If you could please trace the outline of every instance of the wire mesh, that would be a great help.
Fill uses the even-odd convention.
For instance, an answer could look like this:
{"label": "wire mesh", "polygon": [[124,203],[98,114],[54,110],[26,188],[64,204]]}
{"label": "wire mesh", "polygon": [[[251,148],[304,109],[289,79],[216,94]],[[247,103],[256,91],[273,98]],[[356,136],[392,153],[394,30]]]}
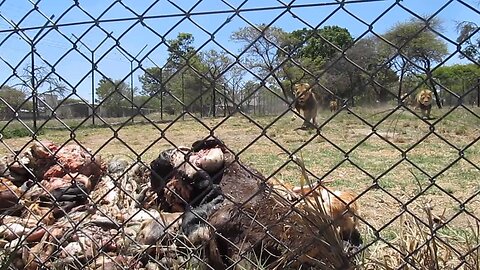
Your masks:
{"label": "wire mesh", "polygon": [[480,64],[479,3],[475,1],[445,0],[432,2],[375,0],[281,1],[220,0],[210,1],[114,1],[97,3],[38,0],[21,1],[0,0],[0,165],[0,264],[6,269],[451,269],[478,269],[480,265],[479,209],[480,144]]}

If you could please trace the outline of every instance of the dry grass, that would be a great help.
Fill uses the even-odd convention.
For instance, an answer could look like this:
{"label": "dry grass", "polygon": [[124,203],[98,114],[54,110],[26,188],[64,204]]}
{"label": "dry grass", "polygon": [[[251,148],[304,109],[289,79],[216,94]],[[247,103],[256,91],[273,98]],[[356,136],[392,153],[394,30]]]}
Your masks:
{"label": "dry grass", "polygon": [[[446,263],[436,269],[449,269],[461,263],[460,269],[478,269],[478,249],[464,258],[459,253],[467,253],[469,247],[475,247],[475,238],[478,246],[478,224],[474,217],[480,217],[480,195],[474,196],[480,189],[480,172],[478,168],[480,161],[480,119],[466,110],[459,108],[447,114],[449,108],[432,112],[436,119],[428,121],[435,124],[433,131],[428,124],[407,111],[398,111],[384,119],[390,112],[380,109],[376,111],[358,108],[354,110],[365,121],[343,111],[322,126],[321,132],[292,130],[302,124],[299,118],[292,123],[291,114],[287,114],[274,123],[275,117],[254,118],[254,122],[240,115],[225,119],[203,119],[203,124],[191,118],[173,123],[152,124],[138,123],[140,119],[133,125],[91,128],[80,128],[72,132],[65,130],[45,130],[39,138],[59,142],[75,141],[106,158],[116,155],[125,155],[148,164],[160,151],[175,145],[184,145],[213,134],[222,139],[231,150],[238,154],[241,160],[255,168],[266,176],[273,176],[287,182],[299,183],[299,168],[288,158],[288,154],[301,152],[311,177],[329,181],[335,188],[353,190],[361,195],[358,199],[362,215],[361,228],[367,250],[360,256],[365,269],[396,269],[403,265],[408,269],[420,266],[430,269],[431,263],[426,255],[432,253],[434,242],[439,252],[436,263]],[[421,248],[418,254],[407,258],[400,254],[430,239],[432,217],[438,217],[442,222],[435,231],[435,241],[427,241],[429,245]],[[32,139],[26,137],[1,140],[0,154],[9,153],[10,149],[19,150]],[[329,112],[323,111],[318,115],[319,123],[323,123],[332,116]],[[454,252],[444,242],[456,248]],[[480,110],[473,108],[478,115]]]}

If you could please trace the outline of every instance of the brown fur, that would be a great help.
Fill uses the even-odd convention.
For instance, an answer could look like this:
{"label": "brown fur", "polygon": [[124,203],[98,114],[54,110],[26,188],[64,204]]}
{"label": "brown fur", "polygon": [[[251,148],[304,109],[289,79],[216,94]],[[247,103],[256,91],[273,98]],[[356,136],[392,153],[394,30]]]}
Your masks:
{"label": "brown fur", "polygon": [[165,199],[166,203],[170,208],[170,212],[181,212],[185,211],[185,206],[187,202],[191,201],[192,187],[180,179],[175,177],[167,183],[164,192]]}
{"label": "brown fur", "polygon": [[158,242],[165,240],[169,237],[169,234],[175,234],[178,230],[180,226],[181,222],[181,217],[183,213],[179,212],[176,213],[160,212],[160,218],[150,218],[142,222],[142,224],[136,237],[136,242],[145,245],[154,245]]}
{"label": "brown fur", "polygon": [[[279,195],[290,200],[300,199],[303,195],[305,199],[303,205],[318,207],[316,201],[320,202],[323,208],[332,220],[334,225],[338,228],[339,232],[344,238],[348,238],[358,227],[358,207],[356,201],[356,196],[354,193],[346,191],[328,190],[317,184],[309,186],[293,186],[289,183],[285,183],[272,177],[268,182]],[[291,193],[295,194],[293,198]]]}
{"label": "brown fur", "polygon": [[[311,221],[320,219],[313,211],[305,211],[305,207],[294,203],[295,194],[291,191],[294,187],[280,182],[275,179],[270,179],[266,184],[264,178],[253,169],[232,160],[233,156],[227,155],[231,157],[226,160],[227,168],[220,183],[222,191],[227,198],[222,204],[216,206],[216,210],[208,218],[208,233],[204,233],[203,242],[206,246],[208,264],[214,269],[229,269],[235,263],[242,259],[243,254],[255,253],[265,264],[267,269],[283,269],[283,263],[292,263],[290,266],[296,269],[318,265],[319,260],[326,265],[334,263],[329,261],[330,257],[325,251],[331,248],[324,239],[325,235],[335,235],[335,226],[326,226],[322,223],[312,225]],[[349,269],[345,265],[349,264],[346,254],[339,250],[335,254],[344,260],[342,265],[333,265],[330,269]],[[275,186],[284,187],[284,194],[275,191]],[[290,199],[285,196],[286,192],[294,197]],[[332,208],[331,213],[338,213]]]}
{"label": "brown fur", "polygon": [[[293,201],[299,197],[290,191],[291,200],[285,200],[285,196],[281,195],[273,189],[262,175],[253,169],[241,163],[233,153],[225,149],[224,156],[224,165],[220,174],[211,180],[212,185],[210,191],[206,188],[198,191],[209,191],[198,193],[200,204],[183,213],[181,230],[194,246],[204,245],[205,249],[205,261],[214,269],[233,269],[238,262],[246,256],[254,255],[265,264],[268,269],[281,269],[288,265],[297,269],[321,264],[333,269],[349,269],[353,262],[349,258],[342,242],[338,241],[338,226],[335,219],[329,217],[326,212],[314,211],[301,201]],[[183,173],[179,172],[183,167],[172,166],[171,150],[159,156],[154,165],[155,169],[170,170],[177,167],[177,174],[184,176],[189,176],[187,170]],[[196,184],[204,182],[205,174],[198,174],[196,178],[192,177],[190,182]],[[330,213],[338,212],[333,205],[328,205]],[[167,175],[170,173],[157,170],[158,175]],[[206,146],[201,149],[208,149],[213,147]],[[294,190],[291,186],[284,190]],[[330,256],[333,248],[335,256]],[[153,239],[146,239],[149,244]],[[333,198],[325,197],[333,202]],[[172,182],[171,178],[165,184]],[[356,245],[348,239],[347,242]],[[165,196],[164,192],[158,196]],[[356,231],[360,241],[360,234]]]}
{"label": "brown fur", "polygon": [[311,127],[312,125],[317,126],[316,119],[318,108],[318,102],[316,97],[312,90],[310,85],[307,83],[294,84],[294,92],[296,100],[294,105],[296,110],[300,115],[303,110],[303,115],[305,119],[302,127]]}
{"label": "brown fur", "polygon": [[[293,269],[300,269],[317,266],[321,262],[329,265],[333,262],[326,263],[329,257],[324,251],[331,247],[323,241],[322,233],[334,234],[334,231],[319,224],[309,227],[305,225],[306,219],[310,221],[315,219],[312,213],[298,208],[292,212],[292,207],[285,204],[279,203],[279,198],[274,194],[263,194],[262,198],[256,203],[247,202],[244,207],[232,204],[227,204],[210,216],[208,222],[212,227],[207,243],[209,264],[215,269],[231,269],[232,264],[242,259],[240,254],[256,253],[265,265],[265,269],[284,269],[284,262]],[[346,257],[341,265],[334,265],[330,269],[350,269]],[[347,256],[339,250],[335,254],[340,257]],[[319,235],[312,232],[319,229]],[[288,252],[281,247],[289,247]],[[268,234],[265,229],[268,228]]]}
{"label": "brown fur", "polygon": [[295,187],[291,190],[296,194],[305,195],[308,201],[310,206],[317,206],[316,202],[319,201],[326,212],[332,219],[334,225],[338,227],[340,233],[344,238],[348,238],[355,231],[358,226],[358,222],[357,218],[358,214],[358,207],[355,200],[356,196],[354,193],[346,191],[328,190],[322,187],[318,185],[299,187]]}
{"label": "brown fur", "polygon": [[21,193],[21,192],[18,187],[13,184],[9,179],[2,177],[0,177],[0,212],[6,211],[8,210],[12,210],[12,207],[17,206]]}
{"label": "brown fur", "polygon": [[433,97],[433,93],[431,90],[425,89],[421,89],[416,96],[416,108],[417,108],[421,109],[422,117],[426,119],[430,119],[430,114],[432,106]]}
{"label": "brown fur", "polygon": [[336,100],[331,100],[329,103],[330,112],[334,112],[338,110],[338,101]]}

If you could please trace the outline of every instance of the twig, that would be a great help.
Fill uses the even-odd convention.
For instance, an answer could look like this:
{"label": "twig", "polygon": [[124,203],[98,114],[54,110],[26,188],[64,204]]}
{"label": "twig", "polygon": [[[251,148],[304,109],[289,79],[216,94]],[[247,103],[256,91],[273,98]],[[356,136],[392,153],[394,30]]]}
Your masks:
{"label": "twig", "polygon": [[409,171],[413,176],[416,181],[419,188],[419,191],[417,192],[421,192],[423,189],[423,188],[420,181],[417,176],[413,173],[412,169],[409,169]]}

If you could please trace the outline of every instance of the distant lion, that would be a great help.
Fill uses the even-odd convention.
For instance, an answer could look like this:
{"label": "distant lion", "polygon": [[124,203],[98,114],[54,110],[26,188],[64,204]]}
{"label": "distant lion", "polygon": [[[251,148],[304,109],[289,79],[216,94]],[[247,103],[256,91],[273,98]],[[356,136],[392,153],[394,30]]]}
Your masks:
{"label": "distant lion", "polygon": [[307,83],[300,83],[294,85],[294,92],[296,100],[294,104],[296,111],[300,114],[303,110],[304,122],[301,128],[311,128],[313,123],[313,126],[317,126],[316,119],[318,107],[318,102],[313,92],[312,91],[311,86]]}
{"label": "distant lion", "polygon": [[336,100],[331,100],[329,103],[330,112],[334,112],[338,110],[338,101]]}
{"label": "distant lion", "polygon": [[420,108],[422,114],[422,118],[426,119],[430,119],[430,114],[432,106],[433,97],[433,93],[431,90],[425,89],[421,89],[416,96],[416,108]]}

